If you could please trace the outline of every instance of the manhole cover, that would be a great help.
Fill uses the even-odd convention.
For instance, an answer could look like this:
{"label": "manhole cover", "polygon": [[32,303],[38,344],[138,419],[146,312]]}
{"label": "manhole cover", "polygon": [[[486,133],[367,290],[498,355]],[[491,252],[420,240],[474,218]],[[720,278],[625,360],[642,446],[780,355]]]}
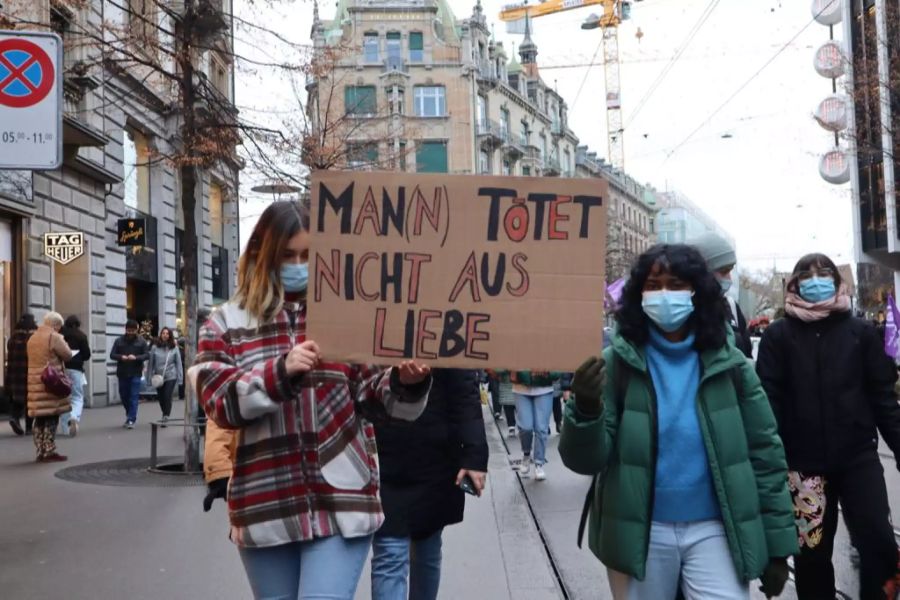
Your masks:
{"label": "manhole cover", "polygon": [[65,468],[55,473],[56,477],[71,482],[111,486],[140,487],[189,487],[205,485],[202,474],[186,474],[180,472],[182,457],[158,457],[158,470],[150,472],[150,458],[126,459],[84,464]]}

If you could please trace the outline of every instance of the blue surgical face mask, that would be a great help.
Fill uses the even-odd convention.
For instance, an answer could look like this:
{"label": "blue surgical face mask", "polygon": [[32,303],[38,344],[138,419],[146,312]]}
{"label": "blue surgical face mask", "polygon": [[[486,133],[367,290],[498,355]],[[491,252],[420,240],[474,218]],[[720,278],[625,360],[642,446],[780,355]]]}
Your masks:
{"label": "blue surgical face mask", "polygon": [[691,315],[694,309],[692,299],[693,291],[676,291],[662,290],[643,293],[642,306],[644,312],[663,332],[672,333],[681,328]]}
{"label": "blue surgical face mask", "polygon": [[308,263],[286,263],[281,266],[280,276],[283,287],[286,292],[301,292],[307,290],[308,280]]}
{"label": "blue surgical face mask", "polygon": [[716,275],[716,278],[722,290],[723,294],[728,292],[731,288],[733,282],[731,278],[722,278]]}
{"label": "blue surgical face mask", "polygon": [[800,296],[808,302],[813,303],[821,302],[829,299],[835,296],[836,290],[834,279],[830,277],[822,278],[815,276],[808,279],[800,281],[799,287]]}

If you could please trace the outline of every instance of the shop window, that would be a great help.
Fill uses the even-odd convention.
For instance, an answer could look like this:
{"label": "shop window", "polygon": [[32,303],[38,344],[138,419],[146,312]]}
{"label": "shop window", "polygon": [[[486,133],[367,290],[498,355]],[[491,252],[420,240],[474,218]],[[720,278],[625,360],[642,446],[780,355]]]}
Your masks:
{"label": "shop window", "polygon": [[409,58],[410,62],[424,62],[424,54],[423,33],[414,31],[409,33]]}
{"label": "shop window", "polygon": [[345,88],[345,111],[347,115],[360,116],[374,116],[376,112],[376,90],[375,86],[349,86]]}
{"label": "shop window", "polygon": [[149,147],[145,136],[135,130],[125,129],[123,136],[124,201],[126,206],[146,214],[150,214],[150,156]]}
{"label": "shop window", "polygon": [[223,303],[229,296],[228,275],[228,252],[224,247],[214,244],[212,246],[212,262],[211,266],[212,270],[211,276],[212,282],[212,294],[215,304]]}
{"label": "shop window", "polygon": [[416,171],[419,173],[448,173],[448,167],[447,144],[444,140],[437,142],[421,142],[417,144],[416,151]]}
{"label": "shop window", "polygon": [[446,105],[445,88],[442,86],[416,86],[414,89],[415,115],[419,117],[442,117],[446,115]]}
{"label": "shop window", "polygon": [[220,246],[224,246],[224,230],[225,226],[224,219],[224,209],[222,195],[222,189],[218,184],[212,183],[209,187],[209,208],[210,230],[209,236],[212,244]]}
{"label": "shop window", "polygon": [[[14,245],[13,236],[14,230],[10,221],[0,219],[0,365],[6,365],[6,342],[12,334],[16,317],[13,313],[14,307],[14,265],[13,261]],[[0,388],[5,386],[4,378],[6,369],[0,369]]]}

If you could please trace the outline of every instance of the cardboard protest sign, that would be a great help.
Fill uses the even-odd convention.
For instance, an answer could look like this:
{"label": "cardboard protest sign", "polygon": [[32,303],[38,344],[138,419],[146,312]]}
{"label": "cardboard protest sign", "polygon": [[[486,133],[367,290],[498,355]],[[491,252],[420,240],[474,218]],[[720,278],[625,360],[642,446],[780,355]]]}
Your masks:
{"label": "cardboard protest sign", "polygon": [[328,171],[315,173],[312,180],[310,278],[308,337],[316,341],[327,359],[390,365],[408,357],[442,367],[573,370],[589,355],[599,353],[602,344],[608,187],[601,179],[527,178]]}

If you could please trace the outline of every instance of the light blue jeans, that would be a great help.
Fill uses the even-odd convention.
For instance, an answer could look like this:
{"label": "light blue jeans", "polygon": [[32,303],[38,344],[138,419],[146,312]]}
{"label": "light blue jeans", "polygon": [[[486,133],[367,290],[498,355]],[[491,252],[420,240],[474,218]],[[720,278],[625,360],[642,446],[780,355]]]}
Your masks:
{"label": "light blue jeans", "polygon": [[347,538],[335,535],[306,542],[296,542],[277,546],[260,548],[243,548],[239,551],[255,600],[353,600],[359,579],[371,546],[372,536]]}
{"label": "light blue jeans", "polygon": [[437,598],[440,582],[442,554],[442,529],[426,538],[419,540],[412,540],[408,537],[376,536],[373,543],[373,553],[371,573],[372,600],[433,600]]}
{"label": "light blue jeans", "polygon": [[615,600],[655,600],[667,598],[675,598],[680,580],[685,600],[750,600],[749,584],[742,582],[736,571],[722,521],[708,520],[688,523],[652,523],[646,569],[645,581],[639,581],[626,575],[610,570],[610,582]]}
{"label": "light blue jeans", "polygon": [[66,373],[72,382],[72,390],[70,398],[71,406],[71,411],[60,416],[60,425],[61,431],[64,435],[68,435],[69,431],[69,421],[74,420],[80,423],[84,404],[84,390],[86,383],[86,379],[85,375],[82,371],[73,369],[66,369]]}
{"label": "light blue jeans", "polygon": [[546,447],[550,432],[550,421],[552,413],[553,392],[542,395],[532,396],[515,393],[517,415],[516,420],[520,433],[520,441],[523,453],[527,455],[532,454],[533,446],[533,459],[536,465],[540,466],[546,463]]}

